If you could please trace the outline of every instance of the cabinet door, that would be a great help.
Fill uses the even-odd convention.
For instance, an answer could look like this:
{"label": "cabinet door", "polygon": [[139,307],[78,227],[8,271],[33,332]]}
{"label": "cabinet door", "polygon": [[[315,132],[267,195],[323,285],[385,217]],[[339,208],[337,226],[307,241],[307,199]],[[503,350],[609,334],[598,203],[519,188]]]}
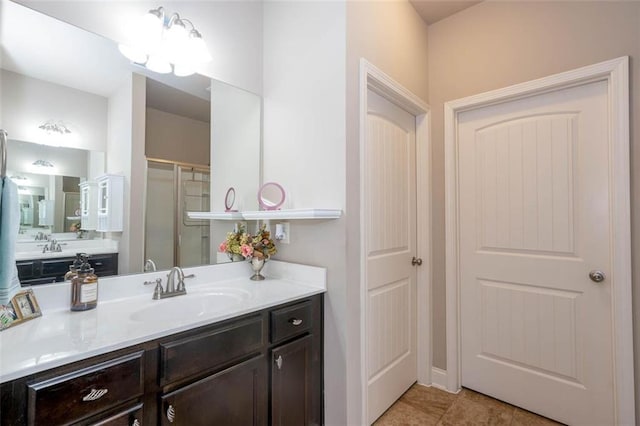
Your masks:
{"label": "cabinet door", "polygon": [[263,356],[258,356],[165,395],[161,397],[160,416],[162,426],[202,426],[221,425],[230,426],[267,425],[268,398],[267,393],[267,367]]}
{"label": "cabinet door", "polygon": [[271,388],[272,398],[271,407],[272,411],[271,420],[272,425],[294,426],[307,425],[311,423],[312,373],[312,336],[308,335],[272,350],[271,356],[272,366]]}
{"label": "cabinet door", "polygon": [[143,416],[143,404],[141,403],[134,406],[116,413],[105,418],[95,421],[91,421],[87,423],[80,423],[77,425],[106,426],[142,426]]}

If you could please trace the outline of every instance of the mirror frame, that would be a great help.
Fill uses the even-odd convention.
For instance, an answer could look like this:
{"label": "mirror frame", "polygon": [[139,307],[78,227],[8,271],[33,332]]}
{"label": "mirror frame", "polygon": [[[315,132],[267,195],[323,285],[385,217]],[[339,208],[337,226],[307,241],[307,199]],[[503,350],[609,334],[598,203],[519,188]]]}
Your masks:
{"label": "mirror frame", "polygon": [[[283,187],[279,184],[275,182],[268,182],[263,184],[260,188],[258,192],[258,202],[263,210],[279,210],[284,203],[286,197],[286,193]],[[266,196],[267,191],[272,191],[276,190],[280,192],[280,200],[269,200]]]}

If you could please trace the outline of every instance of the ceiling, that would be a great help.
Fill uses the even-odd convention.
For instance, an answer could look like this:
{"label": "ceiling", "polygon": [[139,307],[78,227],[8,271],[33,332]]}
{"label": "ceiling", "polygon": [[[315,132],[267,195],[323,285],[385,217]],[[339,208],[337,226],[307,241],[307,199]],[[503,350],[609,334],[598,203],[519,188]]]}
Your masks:
{"label": "ceiling", "polygon": [[[146,103],[147,107],[154,108],[169,113],[178,115],[200,121],[210,123],[210,101],[201,98],[149,78],[146,79],[146,88],[147,92]],[[211,80],[207,78],[201,84],[210,84]],[[205,79],[205,77],[198,75],[193,78],[198,78]]]}
{"label": "ceiling", "polygon": [[439,21],[458,12],[481,2],[479,0],[475,1],[464,1],[452,0],[448,1],[426,0],[409,0],[423,20],[429,25]]}

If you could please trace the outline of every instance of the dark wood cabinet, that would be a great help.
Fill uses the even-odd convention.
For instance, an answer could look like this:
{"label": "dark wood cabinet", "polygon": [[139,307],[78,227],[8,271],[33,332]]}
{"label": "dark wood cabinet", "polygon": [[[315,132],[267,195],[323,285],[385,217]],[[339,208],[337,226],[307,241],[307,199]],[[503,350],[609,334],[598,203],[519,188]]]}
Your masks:
{"label": "dark wood cabinet", "polygon": [[272,372],[271,377],[271,424],[275,426],[291,426],[311,424],[312,372],[312,336],[308,335],[272,350],[271,357]]}
{"label": "dark wood cabinet", "polygon": [[160,424],[164,426],[203,426],[218,425],[235,426],[266,425],[268,412],[267,379],[267,370],[264,357],[261,355],[238,364],[167,394],[161,397],[161,419]]}
{"label": "dark wood cabinet", "polygon": [[78,423],[78,426],[82,425],[101,426],[143,426],[143,404],[139,403],[131,407],[126,408],[112,415],[103,416],[103,418],[92,421]]}
{"label": "dark wood cabinet", "polygon": [[[64,275],[69,271],[69,267],[75,259],[75,257],[65,257],[61,258],[39,259],[21,260],[16,262],[19,278],[22,286],[27,286],[60,282],[64,281]],[[89,256],[89,262],[94,269],[95,274],[101,277],[115,275],[118,273],[118,253],[111,254],[97,254]]]}
{"label": "dark wood cabinet", "polygon": [[0,385],[0,426],[37,425],[106,425],[110,426],[173,425],[318,425],[323,424],[322,319],[323,295],[316,296],[151,341],[85,360],[4,383]]}
{"label": "dark wood cabinet", "polygon": [[125,401],[137,398],[143,395],[144,391],[143,380],[143,350],[134,353],[65,374],[28,384],[28,414],[29,424],[62,424],[71,423],[107,410],[120,404]]}

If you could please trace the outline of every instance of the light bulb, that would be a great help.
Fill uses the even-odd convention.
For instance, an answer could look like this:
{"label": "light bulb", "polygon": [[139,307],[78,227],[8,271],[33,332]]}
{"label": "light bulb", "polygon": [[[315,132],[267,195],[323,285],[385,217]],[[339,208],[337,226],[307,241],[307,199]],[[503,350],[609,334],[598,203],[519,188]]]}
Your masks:
{"label": "light bulb", "polygon": [[139,34],[143,39],[148,39],[155,40],[161,38],[164,24],[164,14],[160,9],[150,10],[146,15],[142,16],[138,24],[138,28]]}
{"label": "light bulb", "polygon": [[166,32],[163,47],[163,52],[171,63],[175,64],[183,61],[185,53],[185,46],[188,40],[188,33],[183,22],[178,18],[174,17],[171,22],[169,28]]}
{"label": "light bulb", "polygon": [[119,50],[126,58],[135,63],[139,63],[144,64],[147,60],[147,55],[141,48],[123,44],[119,44],[118,47]]}
{"label": "light bulb", "polygon": [[205,63],[209,62],[213,59],[210,54],[202,37],[198,31],[192,30],[189,38],[187,51],[188,50],[191,60],[195,63]]}
{"label": "light bulb", "polygon": [[180,77],[187,76],[191,75],[195,73],[195,69],[190,65],[185,63],[180,63],[182,64],[175,64],[174,67],[174,73],[175,75]]}
{"label": "light bulb", "polygon": [[185,25],[183,21],[177,17],[172,20],[166,33],[166,37],[169,42],[180,44],[185,42],[188,38],[188,34]]}
{"label": "light bulb", "polygon": [[171,72],[171,66],[169,62],[163,58],[157,55],[151,55],[145,65],[149,70],[159,73],[164,74]]}

